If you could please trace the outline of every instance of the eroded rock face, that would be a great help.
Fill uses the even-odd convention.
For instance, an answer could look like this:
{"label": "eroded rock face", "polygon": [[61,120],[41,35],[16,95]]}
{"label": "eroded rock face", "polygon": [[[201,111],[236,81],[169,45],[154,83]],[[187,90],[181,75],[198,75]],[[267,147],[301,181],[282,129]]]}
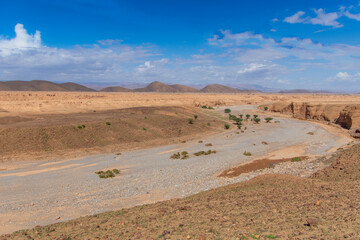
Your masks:
{"label": "eroded rock face", "polygon": [[339,104],[319,104],[303,102],[279,102],[268,105],[269,111],[278,112],[284,114],[291,115],[296,118],[305,119],[311,119],[323,121],[332,122],[338,124],[344,128],[349,129],[356,129],[360,128],[360,105],[355,104],[351,105]]}

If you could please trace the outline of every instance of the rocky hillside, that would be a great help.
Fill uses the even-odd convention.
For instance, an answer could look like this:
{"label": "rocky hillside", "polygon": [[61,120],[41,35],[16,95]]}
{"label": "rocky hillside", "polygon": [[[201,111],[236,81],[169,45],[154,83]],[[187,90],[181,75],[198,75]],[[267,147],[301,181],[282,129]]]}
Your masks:
{"label": "rocky hillside", "polygon": [[293,117],[303,119],[310,119],[324,121],[333,123],[337,124],[346,129],[349,129],[354,136],[358,133],[355,132],[360,128],[360,104],[322,104],[302,102],[277,102],[266,106],[270,109],[270,111],[276,112],[293,116]]}

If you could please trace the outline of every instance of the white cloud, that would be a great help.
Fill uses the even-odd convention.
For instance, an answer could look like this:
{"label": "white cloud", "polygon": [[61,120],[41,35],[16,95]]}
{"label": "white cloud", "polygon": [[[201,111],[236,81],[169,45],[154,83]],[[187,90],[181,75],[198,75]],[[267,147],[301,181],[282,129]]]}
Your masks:
{"label": "white cloud", "polygon": [[314,13],[315,11],[316,17],[312,17],[306,16],[308,17],[302,17],[306,14],[305,13],[304,11],[299,11],[293,15],[285,18],[284,21],[292,24],[297,23],[311,24],[315,25],[330,26],[337,28],[343,27],[343,25],[338,22],[337,19],[341,17],[341,13],[334,12],[328,13],[326,13],[324,9],[320,8],[321,9],[313,9]]}
{"label": "white cloud", "polygon": [[41,46],[41,39],[40,32],[36,31],[34,35],[30,34],[28,34],[23,25],[19,23],[15,26],[15,31],[16,35],[15,38],[9,39],[0,39],[0,55],[4,56],[5,55],[9,55],[13,53],[18,53],[23,50],[30,50],[36,48],[40,48]]}
{"label": "white cloud", "polygon": [[252,63],[250,64],[246,67],[238,71],[239,74],[249,73],[250,72],[254,72],[259,70],[265,67],[265,65],[257,63]]}
{"label": "white cloud", "polygon": [[360,13],[358,14],[353,14],[348,11],[345,11],[344,14],[345,16],[351,19],[353,19],[357,21],[360,21]]}
{"label": "white cloud", "polygon": [[343,25],[338,22],[337,19],[341,16],[339,13],[335,12],[329,13],[325,13],[325,11],[321,8],[317,10],[315,8],[314,11],[317,15],[317,17],[309,19],[309,23],[316,25],[316,24],[324,26],[331,26],[335,28],[343,27]]}
{"label": "white cloud", "polygon": [[305,21],[305,19],[301,17],[306,13],[302,11],[298,11],[298,12],[291,16],[285,18],[284,21],[284,22],[293,23],[291,24],[296,23],[301,23]]}
{"label": "white cloud", "polygon": [[350,74],[347,72],[338,72],[335,77],[335,78],[330,79],[333,80],[337,80],[343,82],[355,82],[360,81],[360,73]]}

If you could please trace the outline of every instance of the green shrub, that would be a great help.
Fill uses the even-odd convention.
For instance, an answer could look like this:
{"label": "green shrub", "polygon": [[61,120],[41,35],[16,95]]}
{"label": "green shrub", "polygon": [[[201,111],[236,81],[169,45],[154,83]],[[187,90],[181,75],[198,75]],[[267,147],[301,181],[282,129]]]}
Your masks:
{"label": "green shrub", "polygon": [[230,113],[231,111],[231,109],[227,108],[223,111],[226,113]]}
{"label": "green shrub", "polygon": [[225,129],[229,129],[230,127],[230,125],[226,123],[224,125]]}
{"label": "green shrub", "polygon": [[259,117],[257,116],[259,115],[254,114],[253,117],[254,115],[254,119]]}
{"label": "green shrub", "polygon": [[206,151],[200,151],[196,153],[194,153],[195,156],[208,155],[218,153],[214,150],[210,150]]}
{"label": "green shrub", "polygon": [[114,170],[108,170],[104,172],[105,171],[98,171],[94,173],[98,174],[99,178],[111,178],[116,177],[114,176],[120,174],[120,170],[116,169],[112,169]]}
{"label": "green shrub", "polygon": [[106,122],[106,125],[110,126],[112,124],[110,122]]}
{"label": "green shrub", "polygon": [[185,159],[189,158],[188,152],[187,151],[183,151],[182,153],[181,151],[181,157],[182,155],[181,159]]}
{"label": "green shrub", "polygon": [[212,124],[208,123],[207,122],[207,126],[210,126]]}
{"label": "green shrub", "polygon": [[215,109],[211,106],[209,106],[208,109],[213,110]]}
{"label": "green shrub", "polygon": [[268,111],[268,107],[264,107],[264,110],[267,111]]}
{"label": "green shrub", "polygon": [[205,105],[202,106],[203,109],[207,109],[207,106]]}
{"label": "green shrub", "polygon": [[82,125],[78,125],[78,129],[85,129],[86,126],[83,124]]}
{"label": "green shrub", "polygon": [[173,159],[180,159],[180,152],[176,153],[174,153],[173,156],[172,154],[170,158]]}
{"label": "green shrub", "polygon": [[299,162],[303,160],[299,157],[295,157],[291,159],[291,162]]}
{"label": "green shrub", "polygon": [[243,155],[247,156],[251,156],[252,154],[250,152],[244,151]]}
{"label": "green shrub", "polygon": [[270,117],[266,117],[268,118],[265,118],[266,122],[268,123],[272,120],[274,119]]}
{"label": "green shrub", "polygon": [[198,115],[194,115],[194,118],[197,119],[198,117]]}
{"label": "green shrub", "polygon": [[147,128],[143,128],[145,127],[141,128],[145,131],[147,131]]}
{"label": "green shrub", "polygon": [[262,120],[259,118],[254,118],[254,120],[257,124],[258,123]]}
{"label": "green shrub", "polygon": [[194,124],[194,119],[190,118],[188,120],[189,125],[190,124]]}
{"label": "green shrub", "polygon": [[246,114],[246,119],[248,120],[250,118],[250,114]]}

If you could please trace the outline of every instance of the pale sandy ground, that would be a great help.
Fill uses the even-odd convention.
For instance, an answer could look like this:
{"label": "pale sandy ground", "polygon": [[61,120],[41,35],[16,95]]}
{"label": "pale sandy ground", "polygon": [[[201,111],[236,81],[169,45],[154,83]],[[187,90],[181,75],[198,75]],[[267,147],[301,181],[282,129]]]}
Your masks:
{"label": "pale sandy ground", "polygon": [[[265,156],[273,158],[286,157],[293,157],[303,155],[314,157],[329,154],[335,149],[349,143],[353,140],[342,133],[334,134],[318,124],[289,118],[275,117],[281,123],[244,124],[249,128],[243,133],[237,134],[238,130],[234,128],[223,133],[201,139],[203,143],[196,141],[179,144],[126,152],[120,156],[113,154],[105,154],[64,161],[45,161],[29,162],[25,165],[17,168],[0,171],[0,233],[8,233],[15,230],[62,221],[89,214],[112,210],[174,198],[187,196],[202,191],[249,179],[240,178],[234,179],[220,179],[215,176],[220,172],[234,166]],[[113,179],[99,179],[94,171],[121,168],[121,175]],[[179,160],[169,159],[170,155],[178,151],[187,151],[191,154],[188,160]],[[255,113],[256,106],[247,106],[232,107],[234,113],[250,112]],[[195,152],[208,149],[217,150],[216,154],[199,157],[192,156]],[[243,151],[250,151],[254,156],[248,157],[243,155]],[[213,147],[205,147],[204,143],[212,143]],[[266,140],[267,146],[260,143]],[[218,112],[224,112],[221,107]],[[306,134],[311,131],[314,135]]]}
{"label": "pale sandy ground", "polygon": [[0,117],[13,116],[22,116],[28,114],[70,113],[83,112],[98,110],[104,110],[143,106],[177,106],[218,105],[235,105],[254,104],[259,105],[282,101],[304,102],[334,104],[343,104],[360,103],[360,95],[345,95],[323,94],[298,94],[294,95],[286,94],[221,94],[199,93],[124,93],[88,93],[66,92],[0,92]]}

